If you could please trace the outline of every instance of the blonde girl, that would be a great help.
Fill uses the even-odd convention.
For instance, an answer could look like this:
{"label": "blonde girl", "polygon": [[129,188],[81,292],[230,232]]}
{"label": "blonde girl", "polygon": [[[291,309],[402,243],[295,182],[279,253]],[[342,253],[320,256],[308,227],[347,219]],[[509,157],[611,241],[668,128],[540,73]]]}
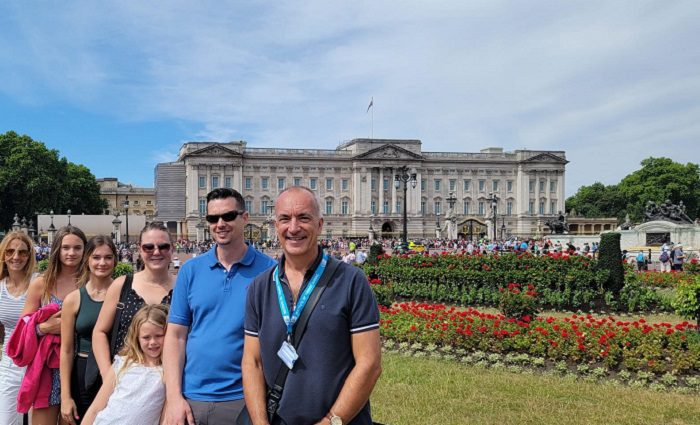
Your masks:
{"label": "blonde girl", "polygon": [[62,309],[60,370],[61,382],[61,416],[64,422],[71,424],[81,424],[81,419],[96,396],[100,383],[96,382],[90,387],[86,387],[85,374],[89,355],[92,350],[92,333],[107,291],[113,280],[112,276],[116,263],[117,251],[112,239],[103,235],[98,235],[88,241],[85,251],[85,259],[78,283],[79,289],[72,292],[65,298]]}
{"label": "blonde girl", "polygon": [[[34,246],[30,238],[23,232],[14,231],[7,234],[0,244],[0,327],[4,332],[2,347],[7,347],[9,339],[21,315],[26,298],[28,289],[36,264],[34,253]],[[0,424],[7,425],[22,425],[22,414],[17,413],[17,396],[24,374],[25,368],[16,366],[8,356],[3,353],[0,356]]]}
{"label": "blonde girl", "polygon": [[[77,288],[77,283],[83,263],[83,255],[85,246],[87,242],[85,235],[79,228],[69,225],[59,229],[54,240],[50,251],[48,267],[44,273],[30,283],[22,316],[36,312],[43,306],[52,303],[61,306],[66,296]],[[33,424],[54,424],[58,422],[61,399],[60,394],[60,378],[59,369],[52,369],[52,382],[48,408],[32,408],[31,418]],[[61,310],[46,321],[38,325],[36,330],[38,338],[48,334],[61,335]],[[62,425],[67,423],[61,420]]]}
{"label": "blonde girl", "polygon": [[163,340],[165,335],[169,307],[161,304],[145,305],[133,316],[123,348],[116,357],[97,396],[85,415],[82,424],[87,425],[111,425],[132,424],[155,425],[159,423],[165,398],[165,386],[163,380],[161,361]]}

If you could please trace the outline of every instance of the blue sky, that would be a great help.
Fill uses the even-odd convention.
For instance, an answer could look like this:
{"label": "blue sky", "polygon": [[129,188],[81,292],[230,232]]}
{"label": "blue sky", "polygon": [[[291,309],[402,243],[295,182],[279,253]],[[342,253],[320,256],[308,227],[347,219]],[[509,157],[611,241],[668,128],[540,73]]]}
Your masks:
{"label": "blue sky", "polygon": [[152,186],[155,163],[175,160],[183,142],[246,140],[251,147],[332,148],[349,139],[371,136],[371,116],[365,109],[374,96],[374,137],[421,139],[424,151],[476,151],[488,147],[564,150],[567,154],[567,197],[596,180],[611,185],[638,168],[641,160],[650,156],[666,156],[682,163],[700,161],[700,1],[687,1],[378,1],[307,1],[276,1],[63,2],[9,1],[0,3],[0,132],[12,130],[41,141],[74,162],[87,165],[97,177],[113,177],[140,186]]}

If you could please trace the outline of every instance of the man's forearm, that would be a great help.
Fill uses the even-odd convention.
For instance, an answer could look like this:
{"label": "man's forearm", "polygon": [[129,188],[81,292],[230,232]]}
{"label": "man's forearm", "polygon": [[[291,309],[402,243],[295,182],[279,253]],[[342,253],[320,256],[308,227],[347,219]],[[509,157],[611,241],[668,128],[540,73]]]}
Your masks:
{"label": "man's forearm", "polygon": [[168,399],[178,398],[182,396],[182,373],[184,365],[185,355],[186,340],[179,338],[175,335],[166,335],[163,351],[163,361],[164,379],[166,387],[166,395]]}
{"label": "man's forearm", "polygon": [[381,373],[381,368],[380,361],[366,364],[357,364],[349,374],[336,400],[328,413],[332,413],[342,418],[344,423],[350,422],[360,411],[369,399],[375,385]]}

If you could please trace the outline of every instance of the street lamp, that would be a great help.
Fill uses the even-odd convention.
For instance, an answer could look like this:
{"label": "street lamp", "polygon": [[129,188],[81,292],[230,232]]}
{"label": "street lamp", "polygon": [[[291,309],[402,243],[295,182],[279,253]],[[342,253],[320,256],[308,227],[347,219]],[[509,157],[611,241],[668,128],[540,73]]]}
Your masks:
{"label": "street lamp", "polygon": [[129,205],[128,194],[127,196],[126,194],[125,199],[123,202],[123,206],[125,213],[125,225],[126,237],[126,241],[127,247],[129,244],[129,214],[128,216]]}
{"label": "street lamp", "polygon": [[71,224],[71,211],[69,208],[67,211],[68,226],[72,225]]}
{"label": "street lamp", "polygon": [[50,224],[48,228],[48,245],[51,246],[52,244],[57,230],[56,229],[53,221],[54,217],[54,211],[50,209]]}
{"label": "street lamp", "polygon": [[497,194],[493,192],[489,192],[489,197],[486,199],[491,202],[492,207],[493,227],[493,241],[495,242],[497,238],[496,228],[497,226],[497,209],[499,198]]}
{"label": "street lamp", "polygon": [[407,247],[407,195],[408,183],[410,182],[412,188],[415,188],[417,183],[417,174],[413,173],[409,174],[407,166],[402,166],[397,169],[394,182],[396,190],[400,188],[402,181],[403,183],[403,226],[402,243],[404,247]]}

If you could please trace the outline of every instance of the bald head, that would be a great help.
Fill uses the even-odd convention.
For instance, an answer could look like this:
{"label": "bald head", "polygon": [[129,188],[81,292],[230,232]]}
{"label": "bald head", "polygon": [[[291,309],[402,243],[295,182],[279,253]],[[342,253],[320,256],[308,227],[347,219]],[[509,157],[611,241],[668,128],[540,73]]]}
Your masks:
{"label": "bald head", "polygon": [[302,197],[302,198],[307,197],[311,202],[312,212],[316,218],[322,218],[321,212],[320,205],[318,201],[314,192],[308,188],[304,186],[293,186],[283,190],[278,196],[275,205],[276,211],[278,211],[280,202],[285,200],[283,199],[290,196],[295,198]]}

